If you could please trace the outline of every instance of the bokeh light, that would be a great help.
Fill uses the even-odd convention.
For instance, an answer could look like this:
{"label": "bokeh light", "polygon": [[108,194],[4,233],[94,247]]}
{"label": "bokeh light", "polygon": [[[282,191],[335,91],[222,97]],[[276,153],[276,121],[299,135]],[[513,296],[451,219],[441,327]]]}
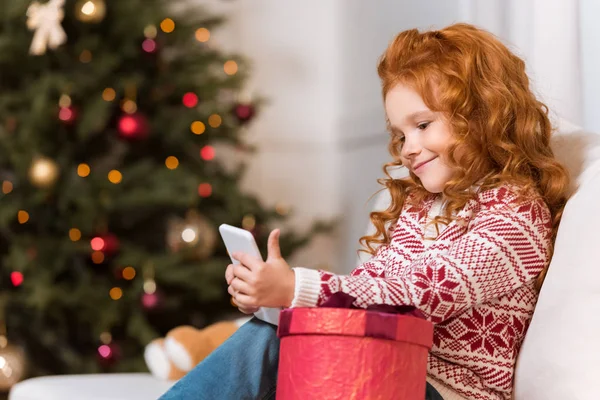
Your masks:
{"label": "bokeh light", "polygon": [[190,128],[193,133],[197,135],[204,133],[206,128],[204,123],[200,121],[195,121],[191,124]]}
{"label": "bokeh light", "polygon": [[122,173],[117,170],[111,170],[108,174],[108,179],[111,183],[116,184],[120,183],[122,180]]}
{"label": "bokeh light", "polygon": [[103,90],[102,96],[103,100],[108,101],[113,101],[116,97],[116,91],[112,88],[108,87]]}
{"label": "bokeh light", "polygon": [[123,293],[121,288],[117,287],[113,287],[109,292],[110,297],[114,300],[118,300],[122,297]]}
{"label": "bokeh light", "polygon": [[29,213],[23,210],[19,210],[17,214],[19,224],[25,224],[29,219]]}
{"label": "bokeh light", "polygon": [[195,37],[197,41],[202,42],[206,42],[209,40],[210,36],[210,32],[208,29],[204,28],[198,28],[195,32]]}
{"label": "bokeh light", "polygon": [[166,167],[171,170],[173,170],[177,168],[179,164],[179,160],[175,157],[174,156],[170,156],[166,158],[165,163]]}
{"label": "bokeh light", "polygon": [[232,60],[230,60],[224,63],[224,72],[228,75],[234,75],[238,70],[238,66],[236,62]]}
{"label": "bokeh light", "polygon": [[127,280],[133,280],[136,274],[136,272],[134,268],[130,266],[128,266],[123,269],[122,274],[123,278]]}
{"label": "bokeh light", "polygon": [[77,170],[77,174],[81,177],[86,177],[90,174],[91,170],[88,164],[82,163],[80,165],[79,163]]}
{"label": "bokeh light", "polygon": [[174,31],[175,27],[175,22],[170,18],[166,18],[161,22],[160,26],[161,30],[166,33],[170,33]]}
{"label": "bokeh light", "polygon": [[5,194],[11,193],[13,189],[13,185],[12,182],[6,180],[2,182],[2,192]]}
{"label": "bokeh light", "polygon": [[203,159],[208,161],[214,159],[215,155],[215,150],[212,146],[208,145],[206,146],[205,146],[201,149],[200,154],[202,158]]}
{"label": "bokeh light", "polygon": [[71,228],[69,231],[69,237],[71,241],[75,242],[80,240],[82,235],[80,230],[76,228]]}
{"label": "bokeh light", "polygon": [[200,196],[205,198],[210,196],[212,193],[212,188],[211,184],[207,183],[203,183],[198,186],[198,193]]}
{"label": "bokeh light", "polygon": [[195,107],[198,103],[198,97],[195,93],[191,92],[188,92],[183,95],[182,101],[185,106],[189,108],[191,108]]}
{"label": "bokeh light", "polygon": [[208,121],[209,125],[213,128],[217,128],[221,125],[222,121],[222,118],[217,114],[212,114],[208,119]]}

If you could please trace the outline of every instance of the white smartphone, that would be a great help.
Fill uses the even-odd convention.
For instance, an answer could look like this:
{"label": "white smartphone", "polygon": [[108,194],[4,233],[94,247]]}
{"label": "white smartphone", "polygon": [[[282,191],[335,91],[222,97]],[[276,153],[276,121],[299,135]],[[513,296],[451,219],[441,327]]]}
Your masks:
{"label": "white smartphone", "polygon": [[[220,234],[224,242],[230,257],[233,264],[241,264],[238,260],[233,259],[231,254],[239,252],[253,256],[263,260],[253,235],[249,231],[226,224],[221,224],[219,227]],[[280,308],[269,308],[261,307],[254,315],[258,318],[266,322],[274,325],[278,325],[280,310]]]}

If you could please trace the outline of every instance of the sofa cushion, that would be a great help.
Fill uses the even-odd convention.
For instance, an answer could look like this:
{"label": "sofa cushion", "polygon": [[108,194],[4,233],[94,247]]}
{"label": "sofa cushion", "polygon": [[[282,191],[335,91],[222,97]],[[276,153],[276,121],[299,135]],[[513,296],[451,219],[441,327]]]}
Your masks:
{"label": "sofa cushion", "polygon": [[120,374],[67,375],[38,377],[26,380],[15,385],[9,395],[9,400],[63,400],[67,399],[88,400],[139,400],[156,399],[170,388],[173,382],[159,380],[151,375],[144,373],[124,373]]}
{"label": "sofa cushion", "polygon": [[555,252],[539,297],[535,312],[517,362],[515,382],[515,400],[559,400],[596,399],[600,397],[598,390],[598,378],[600,374],[600,342],[597,337],[600,330],[600,253],[595,234],[600,222],[600,135],[586,132],[572,125],[564,123],[553,141],[553,148],[557,156],[569,169],[574,179],[573,186],[575,193],[567,202],[555,244]]}

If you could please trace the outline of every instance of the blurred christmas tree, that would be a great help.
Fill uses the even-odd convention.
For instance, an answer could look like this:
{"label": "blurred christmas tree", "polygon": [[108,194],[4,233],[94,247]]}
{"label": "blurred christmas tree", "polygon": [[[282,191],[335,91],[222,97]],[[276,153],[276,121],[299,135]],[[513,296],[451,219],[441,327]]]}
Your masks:
{"label": "blurred christmas tree", "polygon": [[[0,0],[0,178],[3,194],[0,210],[0,287],[9,345],[0,352],[24,350],[30,360],[30,375],[144,370],[143,347],[152,339],[181,324],[205,325],[233,311],[223,274],[229,260],[215,229],[221,222],[252,230],[264,252],[271,223],[285,220],[286,206],[267,209],[255,197],[242,193],[239,186],[244,164],[232,171],[213,146],[218,143],[240,154],[251,150],[240,135],[262,103],[239,100],[248,73],[247,62],[237,55],[225,54],[211,45],[210,32],[223,21],[198,8],[174,13],[172,0],[51,0],[37,4],[26,0]],[[284,255],[307,243],[312,234],[328,230],[328,224],[316,223],[307,235],[283,234],[281,244]],[[19,362],[13,361],[14,379]]]}

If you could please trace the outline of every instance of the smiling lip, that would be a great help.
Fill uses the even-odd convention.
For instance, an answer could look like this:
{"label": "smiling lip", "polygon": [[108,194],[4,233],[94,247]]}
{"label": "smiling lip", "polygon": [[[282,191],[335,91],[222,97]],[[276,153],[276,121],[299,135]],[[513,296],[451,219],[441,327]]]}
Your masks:
{"label": "smiling lip", "polygon": [[418,164],[415,166],[414,171],[416,171],[424,165],[428,163],[436,158],[438,157],[436,157],[434,158],[429,160]]}

